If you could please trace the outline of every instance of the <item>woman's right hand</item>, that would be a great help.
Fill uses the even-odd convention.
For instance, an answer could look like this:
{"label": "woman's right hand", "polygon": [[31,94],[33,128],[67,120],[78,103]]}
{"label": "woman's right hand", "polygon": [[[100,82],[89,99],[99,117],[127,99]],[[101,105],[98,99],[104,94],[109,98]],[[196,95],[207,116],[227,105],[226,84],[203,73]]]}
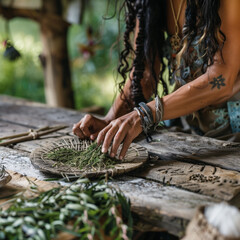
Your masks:
{"label": "woman's right hand", "polygon": [[98,134],[103,128],[107,126],[107,124],[108,124],[106,120],[103,120],[95,117],[89,114],[86,114],[79,122],[73,125],[73,133],[81,139],[91,138],[89,139],[94,140],[97,138]]}

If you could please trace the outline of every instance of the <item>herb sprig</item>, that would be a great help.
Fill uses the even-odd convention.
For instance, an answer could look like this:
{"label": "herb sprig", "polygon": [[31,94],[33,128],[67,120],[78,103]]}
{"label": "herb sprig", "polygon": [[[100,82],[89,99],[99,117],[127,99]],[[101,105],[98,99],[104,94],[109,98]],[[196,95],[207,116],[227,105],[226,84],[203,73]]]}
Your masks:
{"label": "herb sprig", "polygon": [[101,240],[106,236],[110,236],[117,240],[127,240],[131,238],[132,230],[132,220],[129,201],[120,193],[106,184],[104,181],[93,183],[86,179],[81,179],[64,190],[60,188],[55,188],[49,191],[41,193],[39,196],[33,199],[17,198],[12,206],[5,211],[0,210],[0,239],[19,240],[24,239],[39,240],[43,240],[55,238],[59,232],[66,232],[83,240],[88,239],[95,239],[96,235]]}
{"label": "herb sprig", "polygon": [[120,161],[114,158],[110,158],[108,155],[101,152],[101,146],[100,146],[95,142],[93,142],[88,148],[83,151],[82,152],[74,149],[68,148],[60,148],[48,153],[47,158],[51,160],[56,161],[56,164],[53,166],[58,166],[59,164],[63,164],[78,168],[79,169],[90,170],[95,170],[108,169],[113,167],[117,164],[121,162]]}

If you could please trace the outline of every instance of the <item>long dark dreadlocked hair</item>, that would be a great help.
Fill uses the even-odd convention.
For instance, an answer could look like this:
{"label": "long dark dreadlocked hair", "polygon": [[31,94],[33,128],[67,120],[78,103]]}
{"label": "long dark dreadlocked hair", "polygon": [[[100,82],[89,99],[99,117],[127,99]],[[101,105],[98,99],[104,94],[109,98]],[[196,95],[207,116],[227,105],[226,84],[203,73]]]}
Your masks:
{"label": "long dark dreadlocked hair", "polygon": [[179,67],[182,69],[187,66],[191,66],[192,63],[188,53],[191,45],[195,38],[199,35],[199,46],[202,53],[203,62],[202,69],[201,69],[203,73],[206,72],[207,67],[214,63],[214,56],[219,49],[222,54],[222,48],[226,38],[224,34],[220,29],[221,23],[220,17],[218,13],[220,5],[220,0],[187,0],[187,6],[185,14],[185,24],[183,28],[183,38],[182,40],[183,44],[182,53],[181,57],[186,61],[183,61],[186,66],[183,65]]}
{"label": "long dark dreadlocked hair", "polygon": [[[134,103],[134,105],[138,105],[138,103],[142,101],[146,101],[143,95],[141,86],[140,81],[143,77],[143,74],[145,69],[145,65],[148,65],[152,75],[155,81],[155,91],[157,91],[157,85],[159,81],[159,76],[156,76],[154,69],[154,64],[156,57],[162,56],[162,46],[164,42],[165,19],[164,12],[162,7],[164,4],[165,0],[125,0],[126,20],[126,30],[124,34],[124,45],[125,47],[120,56],[120,64],[118,70],[123,77],[123,81],[119,84],[121,91],[125,82],[127,77],[127,73],[134,69],[132,78],[131,93],[131,99],[127,99]],[[139,31],[135,43],[136,45],[135,52],[130,42],[130,35],[134,30],[136,26],[136,19],[138,19],[139,25]],[[133,53],[135,56],[131,66],[128,61],[130,53]],[[167,90],[166,84],[162,81],[165,90]],[[161,74],[160,75],[160,79],[162,79]],[[161,63],[162,63],[161,57],[160,59]]]}
{"label": "long dark dreadlocked hair", "polygon": [[[131,98],[127,99],[125,95],[124,98],[128,103],[133,102],[135,106],[142,101],[146,101],[144,98],[140,82],[143,77],[145,66],[148,65],[151,71],[152,76],[155,81],[155,94],[157,94],[157,86],[160,81],[163,86],[164,94],[168,94],[167,85],[162,78],[162,74],[166,66],[164,66],[162,56],[162,50],[164,42],[164,31],[166,31],[166,0],[124,0],[125,10],[126,30],[124,34],[124,49],[120,55],[120,64],[118,68],[118,71],[124,79],[119,85],[121,93],[123,93],[123,87],[129,72],[133,69],[132,83],[131,88]],[[225,35],[220,31],[221,21],[218,12],[220,5],[220,0],[187,0],[187,6],[185,14],[185,24],[183,30],[183,41],[182,57],[185,61],[185,66],[180,66],[180,70],[183,70],[186,65],[191,67],[192,61],[188,54],[191,45],[196,37],[200,37],[199,44],[203,54],[203,61],[202,72],[205,72],[207,67],[213,64],[214,60],[213,59],[216,52],[222,49],[225,39]],[[134,52],[134,50],[129,37],[136,27],[136,18],[139,22],[139,31],[136,41],[136,47]],[[159,76],[156,76],[154,69],[154,64],[156,57],[159,57],[162,66]],[[134,53],[134,58],[131,66],[129,62],[129,56]]]}

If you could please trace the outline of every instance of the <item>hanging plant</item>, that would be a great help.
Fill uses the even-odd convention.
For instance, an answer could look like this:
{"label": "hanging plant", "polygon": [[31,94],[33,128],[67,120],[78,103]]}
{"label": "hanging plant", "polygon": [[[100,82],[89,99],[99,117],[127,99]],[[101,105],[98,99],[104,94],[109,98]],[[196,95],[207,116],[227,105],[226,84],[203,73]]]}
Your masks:
{"label": "hanging plant", "polygon": [[10,61],[14,61],[18,59],[21,55],[17,49],[14,46],[11,40],[9,39],[12,39],[11,36],[9,24],[9,22],[7,19],[5,23],[6,38],[3,42],[3,47],[4,45],[5,50],[3,54],[3,56],[4,58],[9,60]]}
{"label": "hanging plant", "polygon": [[16,60],[21,56],[19,52],[13,45],[10,41],[11,40],[6,39],[8,40],[4,40],[3,44],[5,48],[5,50],[3,54],[4,58],[8,59],[10,61],[14,61]]}

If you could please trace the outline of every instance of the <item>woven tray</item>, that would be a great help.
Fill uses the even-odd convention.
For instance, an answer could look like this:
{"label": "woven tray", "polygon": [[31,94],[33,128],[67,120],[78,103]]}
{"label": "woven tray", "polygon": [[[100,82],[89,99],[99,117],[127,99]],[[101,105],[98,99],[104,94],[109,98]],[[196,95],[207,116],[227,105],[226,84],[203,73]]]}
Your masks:
{"label": "woven tray", "polygon": [[61,148],[69,148],[81,151],[85,150],[92,142],[89,140],[81,140],[75,137],[69,137],[65,138],[59,139],[52,143],[37,149],[32,152],[30,156],[31,161],[34,166],[38,168],[42,171],[48,173],[60,175],[64,177],[70,176],[83,177],[96,177],[107,174],[110,176],[113,176],[125,173],[133,170],[141,166],[148,158],[148,154],[145,148],[139,145],[132,143],[129,148],[124,159],[120,163],[115,165],[111,168],[98,170],[81,170],[75,167],[70,167],[72,166],[62,164],[57,166],[55,161],[51,160],[46,157],[48,153]]}
{"label": "woven tray", "polygon": [[12,178],[8,172],[6,171],[5,171],[4,167],[1,167],[0,165],[0,188],[7,184],[11,179]]}

